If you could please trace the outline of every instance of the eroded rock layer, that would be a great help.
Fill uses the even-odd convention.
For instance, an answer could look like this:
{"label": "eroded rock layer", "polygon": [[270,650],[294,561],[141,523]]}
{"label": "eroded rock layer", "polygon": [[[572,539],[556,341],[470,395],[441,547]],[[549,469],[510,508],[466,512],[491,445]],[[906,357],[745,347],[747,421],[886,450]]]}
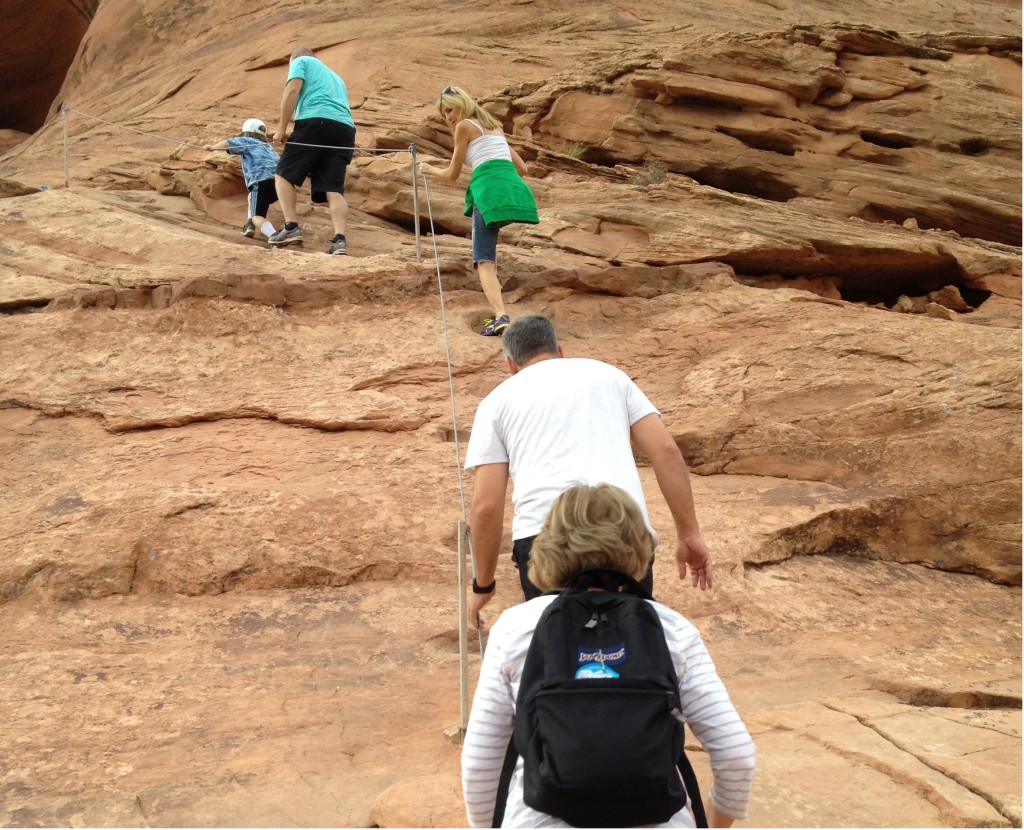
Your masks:
{"label": "eroded rock layer", "polygon": [[[0,458],[0,704],[0,826],[459,826],[458,750],[445,735],[461,721],[457,588],[458,524],[473,485],[457,468],[478,401],[507,375],[499,344],[476,334],[487,309],[472,267],[462,188],[412,182],[409,154],[446,156],[452,143],[432,104],[445,84],[462,84],[499,116],[528,167],[542,222],[503,230],[498,265],[511,315],[543,313],[554,319],[567,353],[618,364],[651,396],[691,466],[702,531],[716,558],[716,588],[700,595],[678,580],[664,552],[656,570],[656,595],[694,620],[759,748],[753,826],[1021,826],[1020,11],[1018,4],[860,4],[856,21],[835,22],[834,4],[589,4],[481,2],[428,9],[415,4],[258,3],[244,15],[226,5],[103,0],[59,92],[26,96],[46,114],[58,99],[68,105],[68,143],[57,125],[0,134]],[[305,42],[347,80],[361,147],[349,171],[349,257],[324,257],[330,219],[300,191],[305,246],[278,251],[239,235],[247,200],[237,160],[202,150],[256,115],[273,127],[290,51]],[[503,557],[486,622],[517,599],[513,566]],[[638,459],[655,527],[670,536],[671,520],[645,458]],[[479,664],[479,643],[469,640],[469,693]],[[706,792],[711,780],[705,755],[692,752]]]}

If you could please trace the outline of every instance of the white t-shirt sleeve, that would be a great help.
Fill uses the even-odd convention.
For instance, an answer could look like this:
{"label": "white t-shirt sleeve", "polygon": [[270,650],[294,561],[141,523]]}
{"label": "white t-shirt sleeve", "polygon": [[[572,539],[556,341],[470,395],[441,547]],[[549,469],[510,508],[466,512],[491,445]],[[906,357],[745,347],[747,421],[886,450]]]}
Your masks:
{"label": "white t-shirt sleeve", "polygon": [[505,445],[498,433],[495,412],[495,399],[493,395],[485,398],[479,406],[474,420],[466,454],[465,469],[469,470],[482,465],[496,463],[509,463],[509,458]]}
{"label": "white t-shirt sleeve", "polygon": [[638,386],[626,374],[622,373],[625,383],[625,397],[630,427],[649,414],[661,414]]}

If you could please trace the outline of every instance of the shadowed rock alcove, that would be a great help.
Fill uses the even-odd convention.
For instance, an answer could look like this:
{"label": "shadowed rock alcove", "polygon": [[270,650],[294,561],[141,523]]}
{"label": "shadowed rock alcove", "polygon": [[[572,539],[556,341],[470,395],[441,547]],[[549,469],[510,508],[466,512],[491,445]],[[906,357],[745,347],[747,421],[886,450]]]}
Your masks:
{"label": "shadowed rock alcove", "polygon": [[81,42],[97,10],[99,0],[42,0],[30,2],[21,0],[5,5],[5,25],[0,33],[0,75],[6,82],[0,90],[0,128],[32,133],[42,126]]}

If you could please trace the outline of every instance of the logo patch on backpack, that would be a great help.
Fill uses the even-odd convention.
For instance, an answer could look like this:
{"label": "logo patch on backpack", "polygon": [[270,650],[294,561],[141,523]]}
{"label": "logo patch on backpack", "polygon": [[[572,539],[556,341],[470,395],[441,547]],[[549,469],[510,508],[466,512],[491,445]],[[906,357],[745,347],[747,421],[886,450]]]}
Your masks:
{"label": "logo patch on backpack", "polygon": [[580,646],[577,647],[577,661],[579,668],[573,676],[578,679],[608,677],[615,678],[621,676],[611,667],[624,663],[627,658],[627,651],[625,641],[616,646],[609,648],[601,647],[597,648]]}

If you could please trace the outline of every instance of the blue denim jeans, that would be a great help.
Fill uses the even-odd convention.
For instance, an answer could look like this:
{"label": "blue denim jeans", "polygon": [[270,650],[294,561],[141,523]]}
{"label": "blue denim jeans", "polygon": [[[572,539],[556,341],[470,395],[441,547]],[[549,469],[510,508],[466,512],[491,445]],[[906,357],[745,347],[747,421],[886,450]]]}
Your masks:
{"label": "blue denim jeans", "polygon": [[496,262],[496,250],[499,231],[499,227],[488,227],[485,223],[479,209],[474,206],[473,213],[472,244],[473,248],[473,260],[474,266],[479,262]]}

